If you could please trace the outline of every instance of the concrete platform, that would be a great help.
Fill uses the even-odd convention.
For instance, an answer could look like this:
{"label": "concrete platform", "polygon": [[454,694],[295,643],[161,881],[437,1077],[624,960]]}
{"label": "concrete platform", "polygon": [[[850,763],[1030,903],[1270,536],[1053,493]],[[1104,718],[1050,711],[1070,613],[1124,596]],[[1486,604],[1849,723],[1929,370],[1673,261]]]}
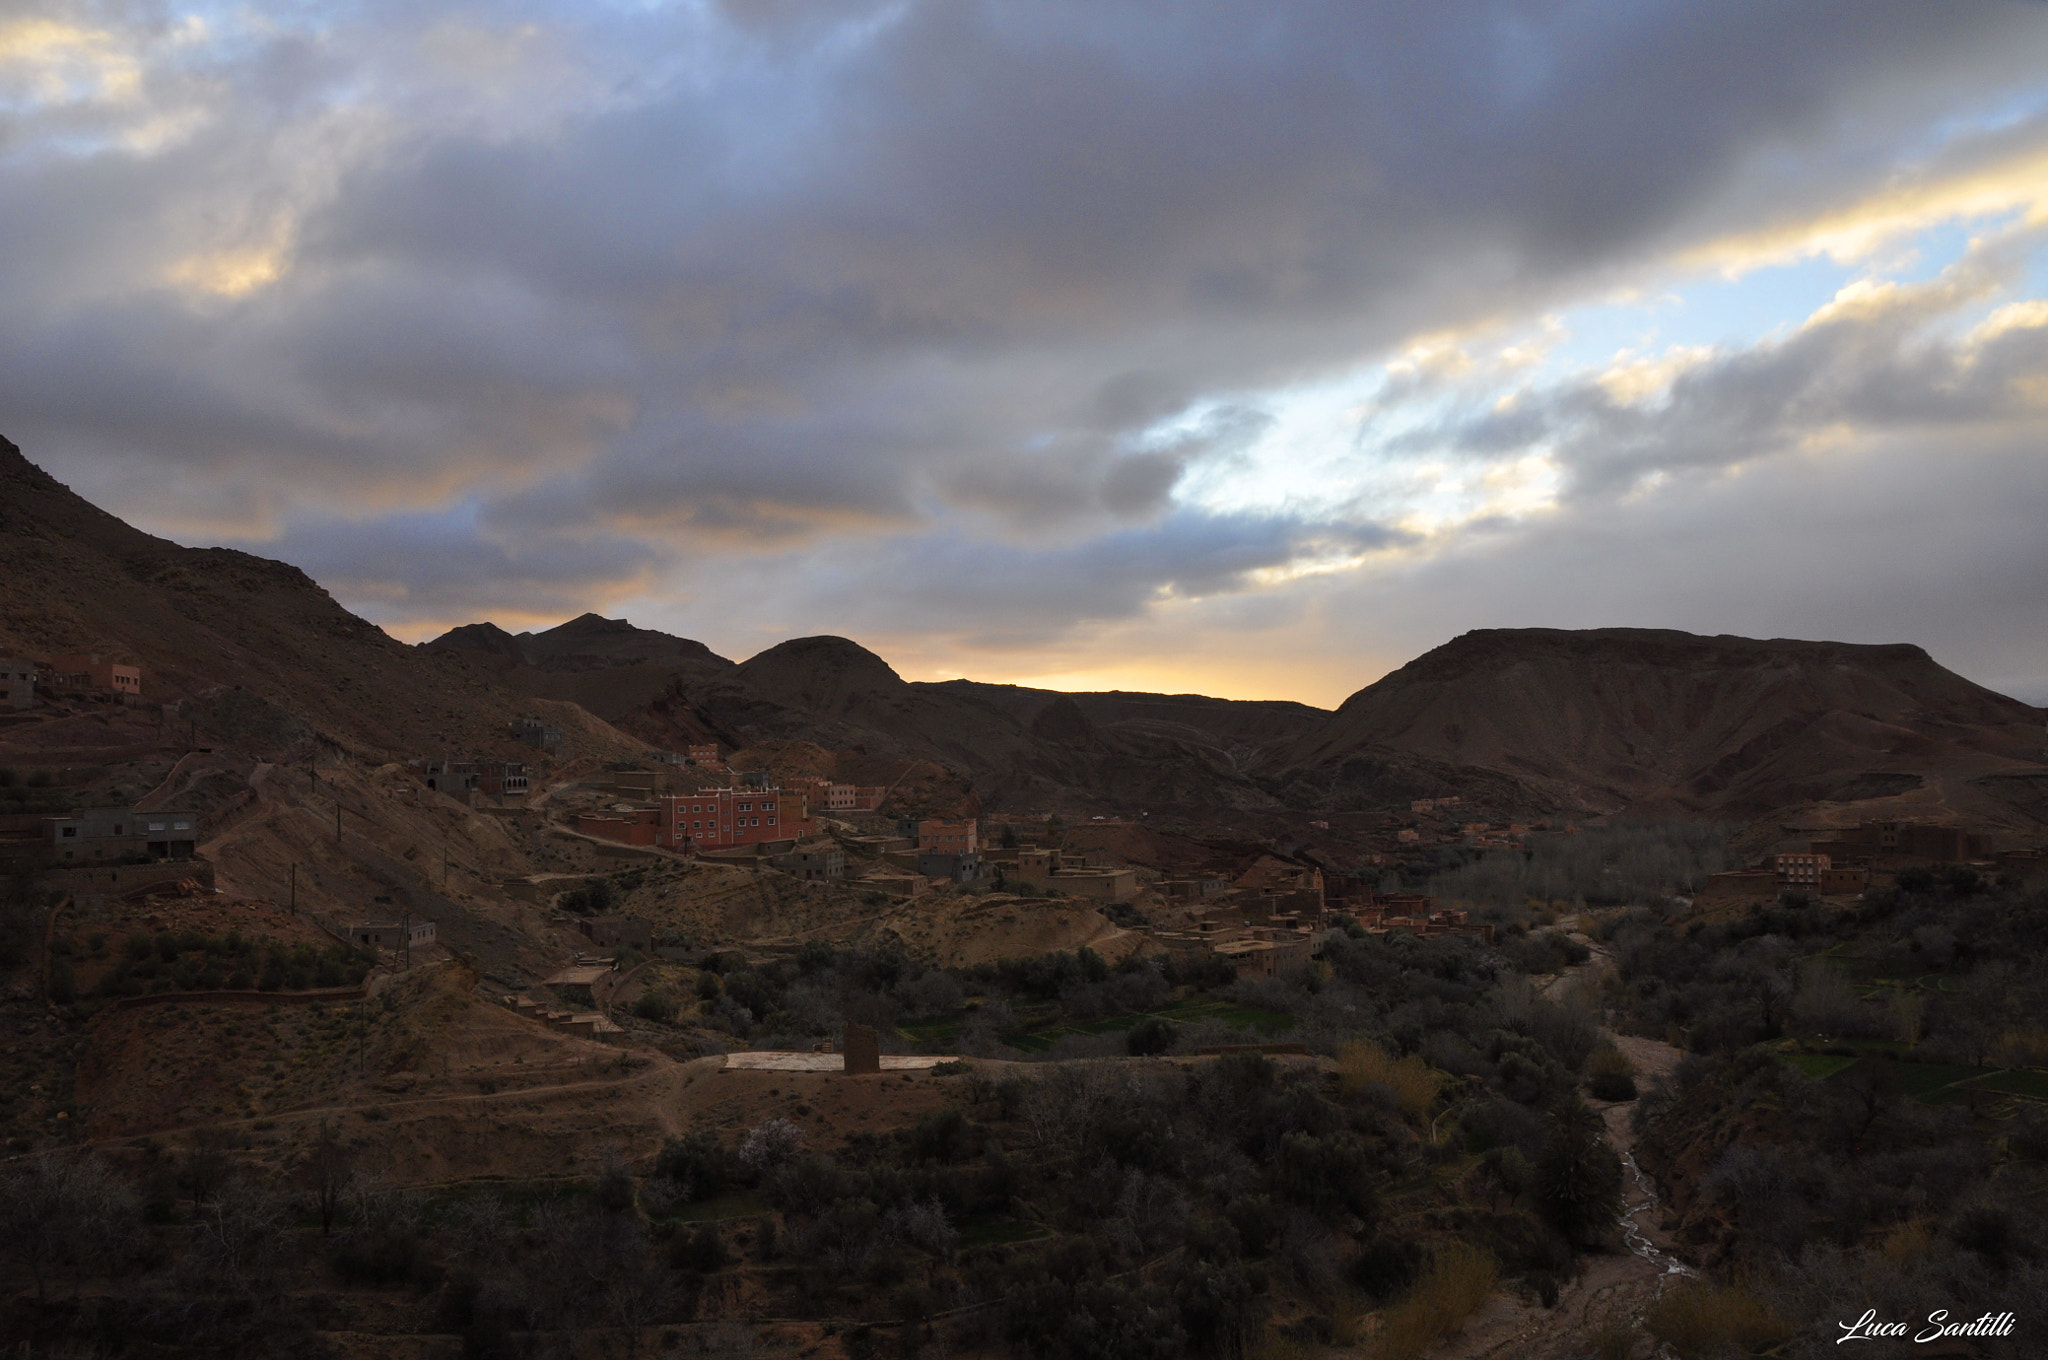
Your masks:
{"label": "concrete platform", "polygon": [[[746,1051],[726,1054],[721,1070],[808,1072],[843,1072],[845,1059],[844,1054],[783,1051]],[[946,1062],[960,1060],[952,1055],[884,1055],[879,1058],[882,1071],[925,1070]]]}

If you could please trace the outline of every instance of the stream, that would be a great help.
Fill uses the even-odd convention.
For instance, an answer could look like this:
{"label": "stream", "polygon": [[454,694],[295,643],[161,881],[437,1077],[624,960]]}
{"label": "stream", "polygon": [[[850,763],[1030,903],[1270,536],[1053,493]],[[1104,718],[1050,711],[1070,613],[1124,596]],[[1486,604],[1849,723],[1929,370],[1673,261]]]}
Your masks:
{"label": "stream", "polygon": [[[1583,1272],[1561,1290],[1556,1307],[1546,1310],[1503,1293],[1498,1295],[1457,1333],[1431,1352],[1432,1360],[1575,1360],[1589,1352],[1600,1333],[1617,1326],[1638,1330],[1644,1314],[1674,1278],[1695,1278],[1699,1273],[1660,1244],[1659,1218],[1664,1207],[1655,1185],[1634,1157],[1633,1102],[1608,1105],[1601,1112],[1608,1140],[1622,1160],[1625,1175],[1623,1211],[1618,1221],[1628,1252],[1587,1257]],[[1668,1078],[1683,1055],[1675,1047],[1652,1039],[1602,1029],[1600,1033],[1628,1057],[1642,1085]],[[1554,978],[1542,990],[1546,997],[1561,999],[1576,982],[1608,963],[1608,951],[1576,930],[1571,936],[1591,949],[1591,958]]]}

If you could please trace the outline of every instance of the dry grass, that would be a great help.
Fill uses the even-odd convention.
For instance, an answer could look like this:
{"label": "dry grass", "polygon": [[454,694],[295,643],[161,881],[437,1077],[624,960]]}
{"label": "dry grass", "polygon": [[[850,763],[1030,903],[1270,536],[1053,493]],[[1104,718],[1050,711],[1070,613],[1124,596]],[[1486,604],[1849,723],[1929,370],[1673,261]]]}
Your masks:
{"label": "dry grass", "polygon": [[1592,1360],[1630,1360],[1635,1350],[1633,1331],[1626,1321],[1610,1321],[1593,1338]]}
{"label": "dry grass", "polygon": [[1643,1321],[1652,1335],[1684,1360],[1698,1360],[1735,1348],[1746,1355],[1766,1349],[1789,1334],[1791,1328],[1771,1307],[1738,1285],[1718,1285],[1694,1279],[1671,1289],[1649,1309]]}
{"label": "dry grass", "polygon": [[1925,1218],[1916,1217],[1894,1225],[1885,1235],[1877,1249],[1881,1258],[1894,1264],[1904,1265],[1919,1261],[1929,1254],[1933,1246],[1932,1222]]}
{"label": "dry grass", "polygon": [[1386,1311],[1372,1351],[1375,1360],[1410,1360],[1456,1329],[1489,1298],[1498,1280],[1498,1263],[1488,1254],[1463,1243],[1452,1243],[1438,1249],[1435,1261],[1404,1302]]}
{"label": "dry grass", "polygon": [[1346,1093],[1355,1095],[1371,1084],[1383,1084],[1393,1089],[1400,1107],[1405,1114],[1418,1117],[1427,1113],[1434,1104],[1444,1080],[1444,1074],[1431,1068],[1417,1055],[1395,1060],[1374,1042],[1360,1040],[1342,1045],[1337,1056],[1342,1088]]}

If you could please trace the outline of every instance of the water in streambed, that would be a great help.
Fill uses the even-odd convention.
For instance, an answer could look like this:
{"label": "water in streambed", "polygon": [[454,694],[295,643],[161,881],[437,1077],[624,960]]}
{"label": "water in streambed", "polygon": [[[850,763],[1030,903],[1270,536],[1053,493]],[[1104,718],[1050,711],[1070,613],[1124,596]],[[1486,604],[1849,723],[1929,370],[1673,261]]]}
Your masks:
{"label": "water in streambed", "polygon": [[1638,1219],[1640,1215],[1656,1213],[1662,1206],[1651,1179],[1637,1165],[1631,1146],[1621,1142],[1616,1149],[1621,1153],[1626,1177],[1624,1192],[1624,1210],[1618,1221],[1630,1252],[1658,1268],[1663,1276],[1697,1277],[1698,1272],[1655,1245],[1644,1231]]}

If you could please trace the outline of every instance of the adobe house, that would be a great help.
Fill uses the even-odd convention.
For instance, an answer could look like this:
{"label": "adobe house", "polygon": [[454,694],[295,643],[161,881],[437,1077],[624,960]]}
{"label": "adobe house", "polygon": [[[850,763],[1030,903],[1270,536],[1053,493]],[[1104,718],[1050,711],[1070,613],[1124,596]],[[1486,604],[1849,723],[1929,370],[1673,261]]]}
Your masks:
{"label": "adobe house", "polygon": [[411,922],[370,922],[351,925],[348,930],[351,941],[359,945],[393,950],[422,948],[435,942],[437,932],[434,921]]}
{"label": "adobe house", "polygon": [[477,767],[477,789],[502,803],[509,800],[524,798],[529,793],[529,778],[524,764],[519,762],[499,761],[487,761]]}
{"label": "adobe house", "polygon": [[477,790],[479,777],[476,763],[441,759],[429,759],[424,762],[423,778],[428,788],[466,801]]}
{"label": "adobe house", "polygon": [[141,697],[143,672],[138,666],[117,664],[96,653],[63,655],[52,658],[49,664],[53,680],[53,688],[67,690],[95,690],[136,697]]}
{"label": "adobe house", "polygon": [[922,851],[916,856],[915,865],[917,873],[933,881],[946,881],[961,885],[970,885],[981,881],[988,876],[986,867],[976,852]]}
{"label": "adobe house", "polygon": [[562,747],[564,735],[562,729],[550,725],[539,717],[521,717],[512,726],[512,733],[515,739],[553,753]]}
{"label": "adobe house", "polygon": [[652,924],[646,921],[622,917],[603,917],[577,921],[578,930],[600,948],[613,949],[620,947],[648,948],[651,944]]}
{"label": "adobe house", "polygon": [[1137,881],[1135,871],[1127,869],[1096,868],[1092,869],[1061,869],[1052,875],[1049,886],[1069,895],[1111,902],[1126,902],[1137,894]]}
{"label": "adobe house", "polygon": [[46,819],[53,858],[61,863],[139,862],[148,860],[189,859],[195,856],[197,814],[180,811],[139,812],[132,809],[102,808],[82,810],[73,816]]}
{"label": "adobe house", "polygon": [[871,1027],[853,1022],[846,1022],[843,1034],[843,1071],[848,1074],[878,1074],[881,1069],[877,1031]]}
{"label": "adobe house", "polygon": [[34,706],[37,672],[33,663],[23,659],[5,658],[0,660],[0,705],[15,710],[24,710]]}
{"label": "adobe house", "polygon": [[919,822],[916,830],[918,851],[957,854],[968,854],[978,851],[977,822],[972,818],[961,821],[930,819]]}
{"label": "adobe house", "polygon": [[770,861],[773,866],[805,881],[837,881],[845,877],[845,854],[838,846],[828,843],[815,843],[808,845],[799,845],[787,853],[774,856]]}

